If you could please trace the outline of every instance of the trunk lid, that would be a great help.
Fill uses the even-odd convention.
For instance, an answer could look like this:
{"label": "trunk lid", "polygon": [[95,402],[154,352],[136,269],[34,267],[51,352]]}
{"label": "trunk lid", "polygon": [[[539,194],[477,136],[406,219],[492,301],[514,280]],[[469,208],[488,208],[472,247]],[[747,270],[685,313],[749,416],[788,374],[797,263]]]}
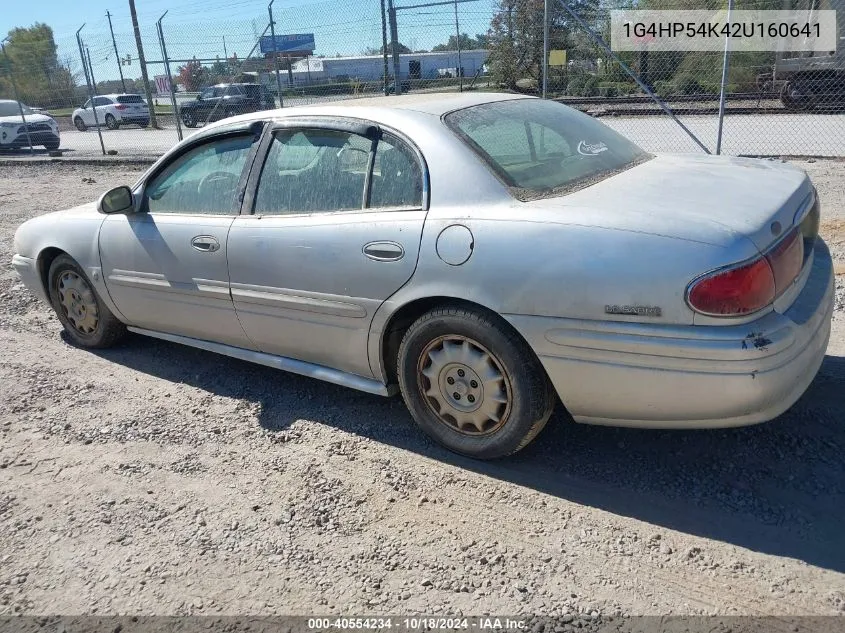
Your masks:
{"label": "trunk lid", "polygon": [[761,253],[786,233],[801,217],[815,193],[805,171],[777,161],[701,155],[658,155],[653,159],[584,189],[556,198],[536,200],[526,204],[546,209],[565,207],[582,217],[578,223],[668,236],[727,247],[740,236],[749,238]]}

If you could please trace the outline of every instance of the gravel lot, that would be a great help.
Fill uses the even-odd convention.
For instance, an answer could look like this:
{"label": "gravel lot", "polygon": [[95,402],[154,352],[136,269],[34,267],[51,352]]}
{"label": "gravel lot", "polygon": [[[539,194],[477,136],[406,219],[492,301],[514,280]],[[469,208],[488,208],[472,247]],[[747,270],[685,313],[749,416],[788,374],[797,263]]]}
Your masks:
{"label": "gravel lot", "polygon": [[[0,194],[0,613],[149,614],[398,613],[677,614],[845,614],[845,300],[845,287],[840,276],[833,336],[821,374],[793,410],[772,423],[743,429],[705,432],[642,431],[568,425],[558,415],[534,444],[513,459],[485,464],[459,458],[431,444],[416,430],[400,399],[385,399],[135,335],[117,348],[96,353],[72,347],[61,335],[57,319],[22,287],[10,265],[13,230],[28,217],[90,200],[110,186],[133,181],[139,171],[127,166],[38,165],[1,167]],[[845,261],[845,163],[800,163],[814,174],[824,201],[824,233],[839,260]]]}

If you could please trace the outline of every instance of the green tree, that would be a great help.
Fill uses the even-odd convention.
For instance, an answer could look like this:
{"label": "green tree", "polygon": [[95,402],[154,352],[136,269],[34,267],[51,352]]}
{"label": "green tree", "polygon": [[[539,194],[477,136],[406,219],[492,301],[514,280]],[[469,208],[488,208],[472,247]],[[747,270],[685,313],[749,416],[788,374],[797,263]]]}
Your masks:
{"label": "green tree", "polygon": [[[480,34],[473,38],[463,32],[460,37],[460,50],[486,49],[488,44],[488,36],[485,34]],[[450,51],[457,50],[457,36],[451,35],[446,43],[437,45],[432,48],[432,52]]]}
{"label": "green tree", "polygon": [[36,23],[30,27],[18,27],[9,31],[5,57],[0,52],[0,98],[13,98],[13,88],[9,72],[13,73],[20,100],[28,104],[43,107],[71,106],[75,99],[76,80],[73,74],[66,65],[59,61],[52,28],[42,23]]}

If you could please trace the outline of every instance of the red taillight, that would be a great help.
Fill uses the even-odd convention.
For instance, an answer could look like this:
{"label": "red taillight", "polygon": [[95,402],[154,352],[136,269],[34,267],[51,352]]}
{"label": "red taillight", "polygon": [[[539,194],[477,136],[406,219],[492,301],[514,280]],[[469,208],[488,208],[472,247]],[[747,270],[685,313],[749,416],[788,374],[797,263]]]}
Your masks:
{"label": "red taillight", "polygon": [[687,298],[690,307],[701,313],[714,316],[740,316],[750,314],[767,306],[793,283],[799,274],[803,264],[803,240],[797,227],[774,247],[755,260],[732,268],[728,268],[706,276],[693,283],[688,292]]}
{"label": "red taillight", "polygon": [[702,278],[693,284],[688,293],[688,302],[693,309],[704,314],[716,316],[739,316],[752,313],[764,307],[773,301],[775,296],[775,284],[772,270],[766,259],[761,257],[751,262],[734,268],[724,270]]}
{"label": "red taillight", "polygon": [[798,228],[796,228],[767,253],[766,257],[772,269],[775,281],[776,293],[779,294],[788,288],[800,273],[804,259],[803,254],[804,247],[802,237]]}
{"label": "red taillight", "polygon": [[116,104],[115,107],[116,110],[123,110],[127,109],[127,106],[123,104]]}

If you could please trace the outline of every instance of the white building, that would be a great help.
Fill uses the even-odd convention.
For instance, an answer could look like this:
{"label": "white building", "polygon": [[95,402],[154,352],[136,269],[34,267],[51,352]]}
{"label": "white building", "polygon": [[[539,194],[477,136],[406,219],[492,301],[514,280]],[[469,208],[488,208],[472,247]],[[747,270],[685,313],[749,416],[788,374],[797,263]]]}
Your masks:
{"label": "white building", "polygon": [[[373,56],[329,57],[320,58],[312,57],[295,62],[292,66],[293,79],[295,84],[319,83],[350,80],[373,81],[381,81],[384,70],[384,58],[380,55]],[[399,55],[400,79],[434,79],[457,75],[458,59],[457,51],[445,51],[428,53],[411,53]],[[488,50],[461,50],[461,63],[464,77],[474,77],[483,67],[489,54]],[[392,78],[394,70],[392,55],[388,55],[388,75]],[[285,80],[287,73],[283,72],[282,75]]]}

